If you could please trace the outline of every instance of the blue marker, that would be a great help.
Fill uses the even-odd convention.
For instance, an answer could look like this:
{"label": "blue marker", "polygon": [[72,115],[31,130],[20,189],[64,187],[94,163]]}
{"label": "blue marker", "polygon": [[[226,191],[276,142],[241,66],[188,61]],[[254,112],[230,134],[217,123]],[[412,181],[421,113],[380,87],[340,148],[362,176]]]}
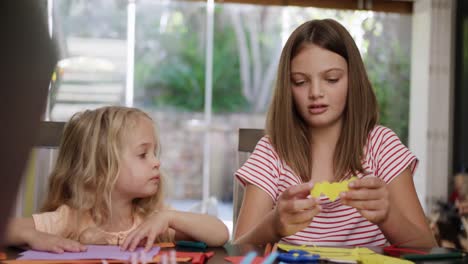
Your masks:
{"label": "blue marker", "polygon": [[243,259],[240,263],[241,264],[251,264],[257,255],[257,253],[253,251],[252,251],[248,253]]}

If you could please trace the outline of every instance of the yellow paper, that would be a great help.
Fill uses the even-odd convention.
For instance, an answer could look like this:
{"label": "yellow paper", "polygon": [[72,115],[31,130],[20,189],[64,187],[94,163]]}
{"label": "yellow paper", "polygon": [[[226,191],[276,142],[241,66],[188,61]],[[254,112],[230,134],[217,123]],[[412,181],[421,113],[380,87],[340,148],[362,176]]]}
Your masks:
{"label": "yellow paper", "polygon": [[316,254],[320,255],[320,259],[324,259],[346,261],[353,261],[357,263],[364,264],[410,264],[414,262],[408,260],[391,257],[379,254],[367,248],[355,247],[357,248],[347,248],[325,247],[308,246],[302,245],[303,246],[282,244],[278,244],[278,248],[286,251],[293,250],[303,250],[308,252],[312,254]]}
{"label": "yellow paper", "polygon": [[348,184],[352,181],[356,180],[358,178],[356,177],[352,177],[348,180],[343,181],[330,183],[326,181],[317,183],[316,183],[310,192],[311,196],[317,198],[321,196],[322,194],[328,197],[331,201],[335,201],[338,197],[341,192],[349,191],[348,190]]}

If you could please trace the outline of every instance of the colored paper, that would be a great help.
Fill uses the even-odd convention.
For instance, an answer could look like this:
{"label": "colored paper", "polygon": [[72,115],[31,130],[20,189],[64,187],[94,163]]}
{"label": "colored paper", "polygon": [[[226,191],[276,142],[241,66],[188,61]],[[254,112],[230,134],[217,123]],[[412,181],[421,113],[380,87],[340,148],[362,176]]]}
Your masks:
{"label": "colored paper", "polygon": [[[197,263],[201,264],[203,263],[214,255],[214,252],[210,251],[211,252],[194,252],[176,251],[175,253],[176,261],[179,262],[187,262],[191,260],[191,263],[195,264]],[[161,258],[163,254],[167,254],[169,256],[170,251],[162,251],[157,254],[157,255],[153,257],[153,261],[157,263],[161,263]]]}
{"label": "colored paper", "polygon": [[[83,252],[65,252],[60,254],[56,253],[46,252],[40,251],[30,250],[20,253],[19,260],[73,260],[96,259],[108,259],[125,260],[129,260],[131,255],[137,253],[139,259],[141,256],[140,252],[145,248],[141,247],[137,248],[134,252],[128,251],[122,251],[119,246],[99,245],[87,245],[87,251]],[[160,248],[158,247],[153,247],[150,251],[145,253],[146,262],[152,260],[155,255],[159,252]]]}
{"label": "colored paper", "polygon": [[410,264],[415,262],[402,259],[387,256],[379,254],[367,248],[362,248],[358,247],[354,248],[337,248],[331,247],[301,246],[281,244],[277,244],[279,248],[286,251],[293,250],[303,250],[308,252],[312,254],[316,254],[320,255],[320,259],[334,261],[332,260],[341,261],[354,261],[355,263],[368,264],[378,263],[383,264]]}
{"label": "colored paper", "polygon": [[334,182],[332,183],[325,181],[314,184],[314,187],[311,189],[310,194],[313,197],[318,198],[322,195],[327,196],[331,201],[335,201],[338,197],[341,192],[344,192],[349,190],[348,185],[351,181],[353,181],[357,179],[357,177],[352,177],[349,179],[344,181],[338,182]]}
{"label": "colored paper", "polygon": [[[88,260],[20,260],[14,259],[16,260],[4,260],[0,262],[3,264],[102,264],[103,260],[102,259],[96,260],[98,259]],[[128,263],[128,260],[125,261],[121,260],[107,260],[105,261],[109,264],[123,264]]]}
{"label": "colored paper", "polygon": [[[231,257],[226,257],[224,258],[225,260],[230,262],[234,264],[240,264],[245,257],[246,256],[229,256]],[[252,264],[262,264],[265,259],[265,257],[257,257],[259,256],[255,257],[251,263]]]}
{"label": "colored paper", "polygon": [[[176,257],[175,259],[177,263],[182,262],[191,262],[192,258],[190,257]],[[163,262],[162,260],[162,256],[163,255],[154,257],[153,262],[157,263],[161,263]]]}
{"label": "colored paper", "polygon": [[171,242],[162,242],[160,243],[156,243],[153,245],[161,248],[171,248],[175,247],[175,244]]}

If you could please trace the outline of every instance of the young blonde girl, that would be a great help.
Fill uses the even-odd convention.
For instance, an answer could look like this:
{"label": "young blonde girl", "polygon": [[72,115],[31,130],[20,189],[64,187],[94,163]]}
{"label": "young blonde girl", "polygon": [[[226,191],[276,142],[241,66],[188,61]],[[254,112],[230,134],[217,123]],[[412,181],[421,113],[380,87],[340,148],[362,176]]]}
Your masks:
{"label": "young blonde girl", "polygon": [[120,245],[123,250],[133,250],[139,245],[144,245],[148,250],[155,241],[191,240],[204,241],[210,246],[221,246],[228,240],[228,232],[226,226],[217,218],[207,215],[176,211],[168,208],[163,202],[163,176],[160,170],[159,152],[160,147],[157,135],[150,117],[139,109],[123,107],[104,107],[98,109],[75,114],[67,124],[64,131],[56,164],[49,181],[49,191],[41,213],[34,214],[32,218],[14,219],[9,226],[7,241],[11,245],[28,244],[32,249],[56,252],[73,251],[73,252],[86,250],[85,244],[99,244]]}
{"label": "young blonde girl", "polygon": [[[266,130],[267,135],[260,140],[251,156],[234,176],[245,186],[245,193],[234,235],[235,243],[263,243],[281,241],[296,244],[339,246],[382,246],[389,243],[405,246],[431,247],[435,244],[416,194],[412,177],[418,160],[400,141],[393,131],[377,124],[378,117],[377,102],[358,50],[351,36],[343,26],[331,19],[307,21],[297,28],[288,39],[281,54],[275,91],[268,114]],[[348,179],[356,175],[359,179],[349,184],[350,190],[341,194],[338,200],[330,201],[327,197],[313,198],[307,197],[314,183],[325,181],[334,182]]]}

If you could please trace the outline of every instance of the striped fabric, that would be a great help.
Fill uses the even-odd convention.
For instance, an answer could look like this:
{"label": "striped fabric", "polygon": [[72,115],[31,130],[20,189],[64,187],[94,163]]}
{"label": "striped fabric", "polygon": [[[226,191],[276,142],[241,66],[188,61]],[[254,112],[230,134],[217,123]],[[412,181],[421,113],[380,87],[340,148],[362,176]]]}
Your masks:
{"label": "striped fabric", "polygon": [[[284,242],[296,244],[327,246],[382,246],[388,243],[378,226],[366,220],[355,208],[343,205],[339,199],[333,202],[325,197],[320,197],[320,203],[323,209],[313,220],[308,227],[293,235],[283,238]],[[416,158],[401,142],[393,131],[383,126],[376,126],[369,134],[364,153],[363,168],[368,173],[355,175],[359,178],[374,176],[378,177],[388,184],[409,166],[413,174],[418,162]],[[266,192],[273,200],[275,205],[281,193],[291,186],[302,183],[301,179],[294,174],[289,166],[281,161],[269,141],[268,136],[264,136],[258,143],[254,151],[242,167],[235,173],[235,177],[244,185],[248,183],[257,186]],[[345,179],[349,178],[352,174],[348,174]]]}

